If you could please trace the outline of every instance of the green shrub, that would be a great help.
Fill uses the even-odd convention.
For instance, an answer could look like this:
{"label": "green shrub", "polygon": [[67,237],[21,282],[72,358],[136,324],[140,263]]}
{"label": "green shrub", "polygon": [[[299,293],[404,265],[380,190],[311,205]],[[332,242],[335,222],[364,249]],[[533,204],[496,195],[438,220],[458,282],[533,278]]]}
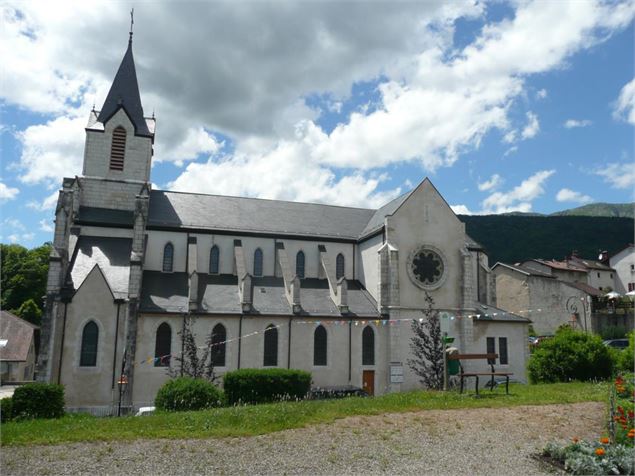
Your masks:
{"label": "green shrub", "polygon": [[542,342],[530,357],[528,367],[529,378],[532,383],[545,382],[545,383],[564,382],[572,380],[585,381],[597,379],[605,379],[611,376],[614,364],[611,352],[599,336],[573,330],[564,326],[558,330],[553,338]]}
{"label": "green shrub", "polygon": [[310,390],[311,378],[310,372],[292,369],[243,369],[225,373],[224,378],[224,389],[228,404],[247,403],[261,403],[282,400],[291,400],[304,399]]}
{"label": "green shrub", "polygon": [[627,348],[619,352],[617,363],[618,368],[622,371],[627,372],[631,372],[635,371],[635,332],[631,332],[628,336],[629,340],[629,344]]}
{"label": "green shrub", "polygon": [[39,383],[30,383],[25,385],[17,387],[14,392],[12,399],[12,412],[13,418],[25,419],[28,418],[58,418],[64,416],[64,390],[63,385]]}
{"label": "green shrub", "polygon": [[7,397],[9,398],[4,398],[0,399],[0,422],[6,422],[12,420],[12,409],[13,401],[11,397]]}
{"label": "green shrub", "polygon": [[170,411],[183,411],[198,410],[221,406],[223,401],[223,396],[221,391],[211,383],[202,379],[197,379],[190,377],[179,377],[165,383],[159,390],[155,399],[155,405],[159,410]]}

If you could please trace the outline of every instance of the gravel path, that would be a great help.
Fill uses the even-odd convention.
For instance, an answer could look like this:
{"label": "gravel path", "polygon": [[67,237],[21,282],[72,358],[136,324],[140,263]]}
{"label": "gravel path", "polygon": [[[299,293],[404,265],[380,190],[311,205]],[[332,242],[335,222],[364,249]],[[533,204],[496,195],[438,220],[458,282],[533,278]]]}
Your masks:
{"label": "gravel path", "polygon": [[555,439],[566,440],[574,436],[591,439],[598,437],[602,433],[605,408],[602,403],[580,403],[567,405],[531,406],[496,409],[436,410],[365,417],[351,417],[326,424],[254,437],[201,440],[140,440],[132,442],[88,443],[53,446],[2,448],[1,475],[72,474],[140,474],[147,475],[206,474],[367,474],[515,475],[554,474],[554,470],[533,459],[531,455],[539,452],[547,441]]}

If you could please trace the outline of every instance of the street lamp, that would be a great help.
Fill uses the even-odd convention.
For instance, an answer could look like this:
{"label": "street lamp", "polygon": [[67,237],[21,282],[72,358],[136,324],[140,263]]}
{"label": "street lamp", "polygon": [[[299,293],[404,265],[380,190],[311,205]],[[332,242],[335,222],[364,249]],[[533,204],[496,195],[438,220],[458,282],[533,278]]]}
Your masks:
{"label": "street lamp", "polygon": [[128,379],[126,375],[125,374],[121,374],[121,375],[117,383],[118,383],[119,389],[119,397],[118,408],[117,417],[121,416],[121,407],[122,395],[126,386],[128,385]]}

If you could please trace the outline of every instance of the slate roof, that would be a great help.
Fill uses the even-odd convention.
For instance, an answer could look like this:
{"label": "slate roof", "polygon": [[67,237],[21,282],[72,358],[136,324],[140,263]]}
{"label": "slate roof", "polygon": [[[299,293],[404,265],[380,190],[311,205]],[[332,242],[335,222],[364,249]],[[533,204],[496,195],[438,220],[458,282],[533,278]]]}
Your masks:
{"label": "slate roof", "polygon": [[398,197],[375,211],[366,225],[359,235],[362,237],[369,235],[383,227],[384,223],[385,217],[394,213],[406,200],[414,190],[414,189]]}
{"label": "slate roof", "polygon": [[134,222],[134,214],[132,211],[103,208],[80,206],[79,209],[79,213],[76,222],[80,224],[93,224],[117,226],[133,226]]}
{"label": "slate roof", "polygon": [[611,267],[604,264],[598,261],[576,257],[574,255],[569,262],[573,261],[577,265],[579,265],[589,269],[608,271],[615,271]]}
{"label": "slate roof", "polygon": [[552,279],[556,279],[556,277],[549,274],[532,268],[526,267],[522,265],[512,265],[501,262],[497,262],[493,267],[492,265],[492,270],[498,266],[506,267],[507,268],[521,273],[527,275],[548,278]]}
{"label": "slate roof", "polygon": [[18,362],[27,360],[29,349],[33,341],[34,333],[39,327],[28,322],[11,313],[4,311],[0,311],[0,339],[7,341],[5,346],[0,346],[0,360]]}
{"label": "slate roof", "polygon": [[[179,313],[188,311],[188,279],[186,273],[165,273],[157,271],[144,271],[140,310],[144,312]],[[241,307],[238,292],[238,281],[235,275],[218,275],[200,274],[198,290],[199,302],[199,312],[218,314],[241,314]],[[285,295],[283,278],[269,277],[252,277],[253,294],[252,299],[252,310],[248,315],[260,315],[293,316],[292,310]],[[327,279],[302,279],[301,284],[301,299],[302,311],[301,316],[338,317],[342,315],[331,299]],[[376,302],[358,281],[348,280],[348,291],[349,313],[345,316],[374,317],[379,318]]]}
{"label": "slate roof", "polygon": [[562,281],[562,283],[568,286],[575,288],[584,292],[592,296],[598,297],[603,295],[603,292],[585,283],[575,282],[570,282]]}
{"label": "slate roof", "polygon": [[356,240],[375,211],[368,209],[286,201],[162,191],[152,190],[150,197],[148,227],[186,228],[243,232],[269,233]]}
{"label": "slate roof", "polygon": [[93,268],[97,265],[103,274],[116,300],[127,297],[129,282],[129,268],[131,247],[132,243],[131,239],[123,238],[80,236],[75,251],[70,270],[70,275],[73,290],[77,291]]}
{"label": "slate roof", "polygon": [[477,321],[486,322],[507,322],[530,323],[531,320],[508,311],[489,305],[478,303],[475,314],[478,316],[474,319]]}
{"label": "slate roof", "polygon": [[132,50],[132,41],[129,41],[128,46],[105,101],[99,114],[97,120],[104,124],[115,114],[120,107],[124,108],[135,128],[136,134],[141,135],[148,136],[152,135],[149,129],[145,119],[140,97],[135,65]]}

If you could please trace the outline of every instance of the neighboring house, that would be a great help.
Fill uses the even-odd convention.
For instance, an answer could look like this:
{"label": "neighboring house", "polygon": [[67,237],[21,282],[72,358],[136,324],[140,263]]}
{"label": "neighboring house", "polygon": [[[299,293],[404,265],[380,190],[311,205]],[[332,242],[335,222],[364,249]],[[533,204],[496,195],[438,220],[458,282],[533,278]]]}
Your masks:
{"label": "neighboring house", "polygon": [[611,256],[609,259],[610,268],[615,269],[615,291],[621,294],[635,290],[635,245],[630,244]]}
{"label": "neighboring house", "polygon": [[564,261],[537,259],[526,260],[520,264],[525,268],[533,269],[546,273],[563,281],[585,283],[596,289],[606,293],[614,289],[616,272],[609,266],[599,261],[581,258],[574,253]]}
{"label": "neighboring house", "polygon": [[411,357],[412,319],[422,319],[428,292],[460,352],[483,353],[489,348],[499,351],[501,368],[513,372],[516,379],[525,380],[528,319],[494,308],[494,282],[485,251],[466,234],[465,227],[429,180],[378,209],[373,209],[152,190],[150,174],[156,120],[143,115],[130,43],[101,111],[90,111],[82,176],[64,179],[56,208],[55,229],[47,286],[47,304],[42,326],[42,350],[38,366],[40,379],[64,384],[68,406],[99,410],[118,404],[121,368],[128,382],[123,391],[123,405],[136,407],[150,404],[167,377],[165,368],[182,349],[178,335],[186,319],[195,318],[193,328],[199,346],[204,347],[209,336],[213,345],[211,356],[218,374],[244,367],[287,367],[309,370],[316,386],[355,385],[377,394],[407,390],[422,386],[407,363]]}
{"label": "neighboring house", "polygon": [[6,311],[0,311],[0,383],[13,382],[32,381],[34,377],[36,358],[36,345],[37,333],[40,328]]}
{"label": "neighboring house", "polygon": [[499,262],[491,268],[496,277],[496,287],[497,305],[504,310],[530,318],[535,332],[539,335],[553,335],[560,325],[571,325],[579,329],[586,330],[591,330],[591,299],[600,295],[600,291],[584,283],[567,282],[557,278],[549,272],[549,268],[545,266],[544,271],[535,269],[539,266],[529,267],[524,264],[511,265]]}

